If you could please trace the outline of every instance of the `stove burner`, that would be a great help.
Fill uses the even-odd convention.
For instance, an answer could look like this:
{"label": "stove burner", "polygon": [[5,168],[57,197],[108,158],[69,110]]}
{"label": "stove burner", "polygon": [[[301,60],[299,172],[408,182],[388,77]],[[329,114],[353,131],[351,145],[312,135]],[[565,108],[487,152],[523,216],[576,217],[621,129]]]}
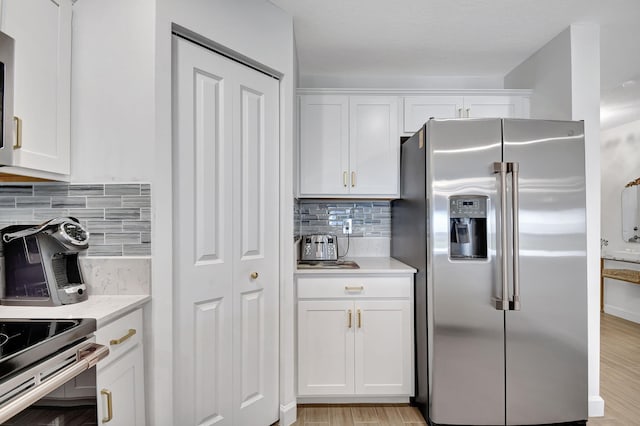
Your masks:
{"label": "stove burner", "polygon": [[21,333],[15,334],[12,336],[8,336],[8,335],[4,333],[0,333],[0,347],[1,347],[11,339],[17,337],[21,335]]}

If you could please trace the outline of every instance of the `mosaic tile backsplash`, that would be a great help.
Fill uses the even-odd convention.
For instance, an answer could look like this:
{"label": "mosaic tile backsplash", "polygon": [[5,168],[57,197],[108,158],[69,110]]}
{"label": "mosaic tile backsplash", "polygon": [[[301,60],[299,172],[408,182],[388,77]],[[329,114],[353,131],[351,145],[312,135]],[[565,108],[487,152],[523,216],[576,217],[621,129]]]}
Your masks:
{"label": "mosaic tile backsplash", "polygon": [[58,216],[71,216],[77,218],[87,229],[90,234],[89,247],[86,256],[151,256],[151,189],[149,184],[76,184],[54,183],[34,183],[32,184],[0,184],[0,228],[14,224],[37,224]]}
{"label": "mosaic tile backsplash", "polygon": [[377,200],[373,201],[365,200],[351,201],[299,200],[294,207],[294,219],[296,235],[303,235],[315,233],[332,233],[342,237],[342,227],[344,219],[352,218],[353,232],[350,237],[391,237],[391,209],[390,202]]}

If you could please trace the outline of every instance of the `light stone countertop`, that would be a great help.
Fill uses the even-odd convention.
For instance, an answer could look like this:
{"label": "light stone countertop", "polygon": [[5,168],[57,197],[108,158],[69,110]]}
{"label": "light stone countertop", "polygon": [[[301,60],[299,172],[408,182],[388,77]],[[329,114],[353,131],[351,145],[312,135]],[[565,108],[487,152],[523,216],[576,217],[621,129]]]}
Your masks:
{"label": "light stone countertop", "polygon": [[97,327],[99,328],[120,317],[142,306],[152,299],[150,295],[91,295],[87,301],[72,304],[52,307],[30,306],[12,306],[0,305],[0,318],[30,318],[35,319],[46,318],[63,319],[92,318],[96,319]]}
{"label": "light stone countertop", "polygon": [[606,254],[602,254],[601,257],[606,260],[611,260],[615,261],[633,263],[640,264],[640,258],[632,256],[634,255],[632,254],[627,255],[617,254],[608,253]]}
{"label": "light stone countertop", "polygon": [[413,274],[417,270],[391,257],[348,257],[340,260],[350,261],[354,261],[361,267],[358,269],[332,269],[312,268],[296,269],[296,275],[306,275],[329,274],[333,275],[356,274]]}

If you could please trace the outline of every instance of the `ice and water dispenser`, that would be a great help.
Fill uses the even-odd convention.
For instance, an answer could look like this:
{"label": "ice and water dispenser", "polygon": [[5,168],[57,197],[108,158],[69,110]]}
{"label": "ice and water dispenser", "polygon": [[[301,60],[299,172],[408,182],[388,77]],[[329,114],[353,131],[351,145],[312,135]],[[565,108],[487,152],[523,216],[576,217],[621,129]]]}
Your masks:
{"label": "ice and water dispenser", "polygon": [[450,234],[449,255],[451,260],[476,260],[487,259],[487,203],[488,197],[477,195],[460,195],[449,197],[449,218]]}

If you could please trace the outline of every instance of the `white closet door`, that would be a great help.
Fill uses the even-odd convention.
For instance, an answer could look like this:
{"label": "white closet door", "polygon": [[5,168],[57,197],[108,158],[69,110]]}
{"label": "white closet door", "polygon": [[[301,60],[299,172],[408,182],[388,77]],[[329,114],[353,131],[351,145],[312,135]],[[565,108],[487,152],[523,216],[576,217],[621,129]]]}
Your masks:
{"label": "white closet door", "polygon": [[184,40],[174,37],[174,189],[174,300],[175,312],[174,333],[175,421],[187,425],[272,424],[278,417],[278,162],[278,81]]}
{"label": "white closet door", "polygon": [[175,135],[173,148],[174,236],[174,346],[175,420],[185,425],[219,424],[232,425],[232,320],[233,257],[232,244],[234,237],[231,226],[232,214],[232,113],[233,74],[229,61],[203,48],[175,37],[173,41],[174,63],[174,127]]}
{"label": "white closet door", "polygon": [[278,420],[278,348],[279,344],[278,323],[279,316],[278,241],[279,237],[278,204],[279,145],[278,106],[279,82],[273,78],[236,63],[232,63],[234,80],[233,93],[233,209],[232,226],[234,238],[233,253],[233,294],[234,312],[233,334],[234,414],[234,425],[268,425]]}

